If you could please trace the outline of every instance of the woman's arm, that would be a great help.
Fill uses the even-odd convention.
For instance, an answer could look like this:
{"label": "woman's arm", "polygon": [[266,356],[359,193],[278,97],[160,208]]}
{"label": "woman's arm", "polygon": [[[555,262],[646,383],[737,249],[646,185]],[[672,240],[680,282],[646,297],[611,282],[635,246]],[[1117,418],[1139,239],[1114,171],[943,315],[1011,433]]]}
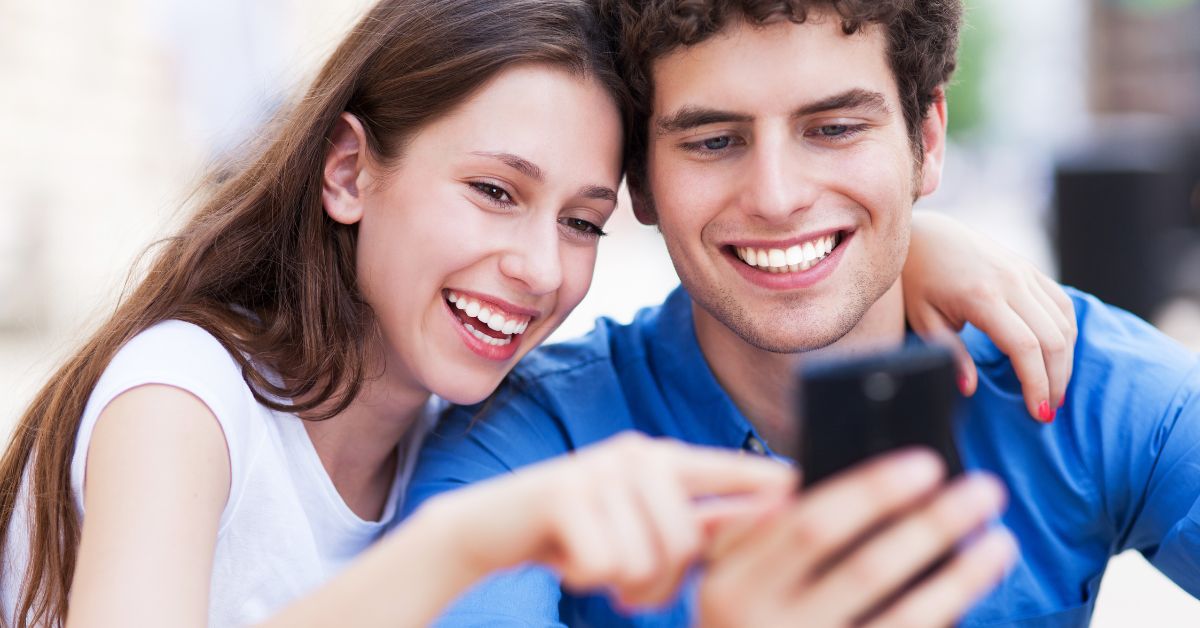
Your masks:
{"label": "woman's arm", "polygon": [[126,392],[114,399],[100,415],[91,439],[86,466],[84,502],[86,512],[70,600],[68,626],[206,626],[208,617],[208,595],[219,519],[228,497],[230,482],[229,459],[224,436],[215,416],[203,402],[179,388],[149,384]]}
{"label": "woman's arm", "polygon": [[[325,587],[292,605],[264,626],[321,626],[338,624],[361,626],[428,625],[460,592],[489,573],[531,561],[550,566],[561,576],[564,587],[581,591],[605,589],[622,605],[638,607],[662,603],[672,598],[687,569],[701,555],[706,531],[720,520],[750,515],[776,506],[793,494],[795,471],[777,461],[626,434],[572,454],[437,497],[420,508],[404,524]],[[741,499],[720,509],[695,501],[697,496],[739,495]]]}
{"label": "woman's arm", "polygon": [[922,337],[948,344],[959,354],[960,388],[968,395],[973,393],[977,384],[976,368],[957,333],[967,321],[982,330],[1010,359],[1021,383],[1029,415],[1043,422],[1050,421],[1063,401],[1072,370],[1077,327],[1073,304],[1062,288],[1028,262],[949,217],[930,212],[914,211],[909,255],[902,276],[908,322]]}
{"label": "woman's arm", "polygon": [[[555,568],[566,586],[581,589],[607,588],[625,604],[644,605],[668,600],[701,550],[705,528],[711,521],[695,497],[750,493],[763,499],[747,501],[722,516],[761,509],[792,494],[794,470],[775,461],[626,434],[576,454],[547,462],[434,499],[325,586],[290,605],[264,625],[301,626],[351,625],[362,626],[425,625],[471,584],[493,571],[533,561]],[[71,594],[69,626],[205,626],[208,618],[209,591],[219,522],[230,491],[229,455],[222,428],[209,407],[186,391],[165,385],[145,385],[118,395],[100,415],[91,439],[87,458],[84,525]]]}

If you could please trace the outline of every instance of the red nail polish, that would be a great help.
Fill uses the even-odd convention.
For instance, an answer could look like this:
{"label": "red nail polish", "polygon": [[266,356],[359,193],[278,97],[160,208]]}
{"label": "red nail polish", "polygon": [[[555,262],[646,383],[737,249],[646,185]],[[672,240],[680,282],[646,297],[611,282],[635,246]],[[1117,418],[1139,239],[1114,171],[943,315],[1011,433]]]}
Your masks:
{"label": "red nail polish", "polygon": [[965,374],[960,374],[957,379],[957,383],[960,393],[966,396],[968,392],[968,379]]}
{"label": "red nail polish", "polygon": [[1048,401],[1042,401],[1038,407],[1038,418],[1044,423],[1048,423],[1052,422],[1055,416],[1056,412],[1051,410]]}

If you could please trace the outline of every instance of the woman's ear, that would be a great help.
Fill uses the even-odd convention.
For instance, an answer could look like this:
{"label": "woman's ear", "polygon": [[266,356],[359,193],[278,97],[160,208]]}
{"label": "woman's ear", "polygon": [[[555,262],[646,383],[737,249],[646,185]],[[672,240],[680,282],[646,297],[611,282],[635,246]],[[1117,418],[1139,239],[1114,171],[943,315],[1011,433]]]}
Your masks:
{"label": "woman's ear", "polygon": [[367,168],[366,135],[361,122],[351,114],[343,112],[335,123],[330,133],[324,164],[322,183],[322,199],[325,211],[334,221],[344,224],[354,224],[362,219],[363,207],[362,188],[371,180]]}

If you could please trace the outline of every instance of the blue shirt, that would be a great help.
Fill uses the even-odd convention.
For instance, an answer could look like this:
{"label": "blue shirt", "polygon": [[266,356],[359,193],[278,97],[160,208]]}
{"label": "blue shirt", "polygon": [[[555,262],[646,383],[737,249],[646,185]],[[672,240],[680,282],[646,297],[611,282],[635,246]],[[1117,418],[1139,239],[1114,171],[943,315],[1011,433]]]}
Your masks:
{"label": "blue shirt", "polygon": [[[1036,423],[1027,416],[1019,384],[1007,359],[981,332],[969,327],[962,334],[979,368],[979,386],[957,431],[965,466],[998,474],[1010,488],[1010,504],[1001,521],[1017,536],[1022,554],[1009,576],[964,619],[965,626],[1087,626],[1108,558],[1130,547],[1141,551],[1155,566],[1194,596],[1200,591],[1200,359],[1136,317],[1071,290],[1080,330],[1066,403],[1050,426]],[[642,310],[628,326],[600,318],[594,331],[578,340],[537,349],[520,364],[488,405],[452,410],[427,441],[409,490],[409,511],[435,494],[570,451],[628,430],[730,449],[758,447],[757,433],[715,380],[696,341],[689,296],[680,287],[662,305]],[[440,625],[508,625],[679,626],[688,624],[688,596],[660,611],[624,618],[601,596],[578,596],[562,590],[550,571],[533,565],[493,577],[469,592],[452,607]]]}

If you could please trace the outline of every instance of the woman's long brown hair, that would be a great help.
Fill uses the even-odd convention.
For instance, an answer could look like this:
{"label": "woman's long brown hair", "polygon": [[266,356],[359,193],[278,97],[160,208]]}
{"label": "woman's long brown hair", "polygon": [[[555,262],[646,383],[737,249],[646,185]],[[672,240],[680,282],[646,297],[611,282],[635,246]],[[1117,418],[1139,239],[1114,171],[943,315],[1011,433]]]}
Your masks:
{"label": "woman's long brown hair", "polygon": [[[0,464],[0,549],[21,531],[13,522],[23,479],[30,497],[27,515],[31,558],[15,603],[14,626],[61,625],[65,620],[82,524],[72,495],[70,469],[78,427],[91,391],[116,352],[131,338],[156,323],[172,318],[193,323],[213,334],[240,364],[245,378],[260,403],[278,410],[327,418],[344,410],[359,392],[374,327],[372,316],[356,288],[355,261],[356,229],[330,220],[319,197],[328,135],[343,110],[356,115],[366,128],[369,150],[385,166],[402,160],[405,143],[419,128],[458,105],[500,71],[515,64],[546,63],[595,80],[608,88],[624,111],[627,105],[622,85],[610,67],[611,55],[588,0],[384,0],[369,10],[332,55],[302,98],[278,115],[269,132],[243,163],[232,167],[179,233],[165,241],[145,275],[92,337],[55,372],[23,414]],[[20,565],[3,565],[2,577],[22,577]],[[254,366],[260,364],[281,377],[274,379]]]}

